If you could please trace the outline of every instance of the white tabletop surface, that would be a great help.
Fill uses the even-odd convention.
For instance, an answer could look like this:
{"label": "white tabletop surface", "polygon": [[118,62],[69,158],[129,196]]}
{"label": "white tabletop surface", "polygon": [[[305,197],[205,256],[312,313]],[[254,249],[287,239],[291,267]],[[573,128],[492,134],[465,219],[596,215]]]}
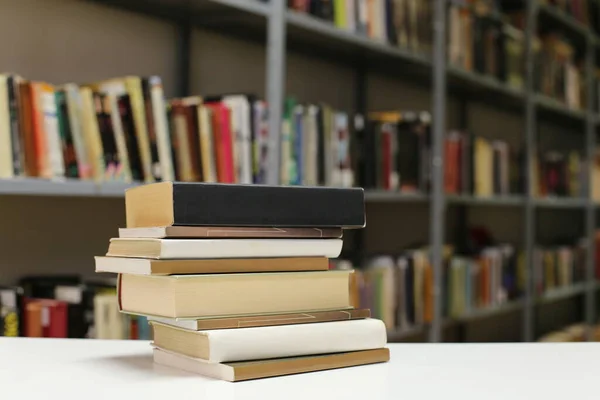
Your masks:
{"label": "white tabletop surface", "polygon": [[175,400],[191,398],[196,400],[261,399],[326,399],[330,400],[429,399],[444,400],[535,399],[600,399],[600,344],[390,344],[391,359],[389,363],[235,383],[212,380],[164,366],[153,365],[150,342],[52,339],[0,338],[0,392],[2,398],[13,399],[55,398],[59,399],[150,399]]}

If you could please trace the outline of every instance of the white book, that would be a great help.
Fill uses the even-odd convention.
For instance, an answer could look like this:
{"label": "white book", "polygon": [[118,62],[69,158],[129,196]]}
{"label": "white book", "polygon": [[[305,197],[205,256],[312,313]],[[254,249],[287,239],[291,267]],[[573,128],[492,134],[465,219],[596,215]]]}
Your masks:
{"label": "white book", "polygon": [[238,183],[247,184],[252,184],[252,158],[251,139],[250,104],[246,96],[239,95],[223,96],[223,103],[231,109],[232,130],[234,135],[234,162],[236,167],[236,171],[238,179]]}
{"label": "white book", "polygon": [[171,151],[169,127],[167,121],[166,108],[161,78],[158,76],[153,76],[149,78],[150,93],[152,108],[152,112],[154,119],[159,160],[160,166],[161,180],[166,181],[171,181],[175,179],[174,172],[172,155]]}
{"label": "white book", "polygon": [[297,257],[318,256],[330,258],[335,258],[339,256],[343,244],[341,239],[193,239],[164,239],[142,238],[111,238],[107,256],[128,257],[137,257],[163,259],[210,258],[289,257]]}
{"label": "white book", "polygon": [[64,177],[65,173],[63,157],[62,144],[59,132],[57,111],[54,90],[50,91],[42,90],[40,93],[40,101],[43,117],[43,125],[46,135],[46,141],[48,148],[48,164],[51,178],[57,178]]}
{"label": "white book", "polygon": [[254,360],[347,352],[383,348],[387,344],[386,328],[382,320],[367,319],[306,324],[198,331],[187,330],[155,322],[152,322],[154,333],[154,342],[158,347],[192,357],[200,358],[213,363]]}

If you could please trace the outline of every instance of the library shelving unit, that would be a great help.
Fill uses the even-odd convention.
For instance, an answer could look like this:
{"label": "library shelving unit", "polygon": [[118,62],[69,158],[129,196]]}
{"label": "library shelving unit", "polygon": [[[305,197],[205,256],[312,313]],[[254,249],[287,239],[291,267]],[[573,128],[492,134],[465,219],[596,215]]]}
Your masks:
{"label": "library shelving unit", "polygon": [[[331,23],[288,9],[284,0],[259,1],[255,0],[88,0],[96,3],[168,20],[177,26],[176,43],[173,44],[177,71],[176,96],[189,96],[191,67],[190,46],[192,29],[197,27],[265,43],[266,52],[265,91],[269,107],[269,144],[272,149],[278,149],[285,91],[286,53],[288,49],[354,66],[356,71],[354,111],[365,114],[369,109],[367,98],[368,72],[373,71],[397,78],[406,78],[431,88],[432,110],[432,186],[429,194],[408,194],[379,190],[366,191],[366,202],[371,203],[417,203],[429,207],[429,240],[434,276],[434,311],[432,324],[389,334],[389,341],[401,341],[414,336],[428,337],[428,341],[437,342],[444,340],[443,333],[446,328],[512,312],[522,312],[521,341],[534,341],[535,308],[563,299],[579,296],[585,297],[585,323],[591,327],[596,321],[595,294],[599,287],[594,278],[594,255],[595,207],[589,186],[586,198],[563,198],[539,199],[534,197],[530,185],[526,194],[484,198],[467,195],[445,195],[443,188],[443,146],[446,129],[447,94],[459,95],[461,110],[461,124],[467,126],[466,104],[482,96],[496,107],[523,115],[527,166],[531,177],[538,120],[581,127],[585,139],[586,159],[593,159],[596,142],[596,130],[600,117],[593,111],[590,90],[585,111],[571,110],[561,103],[537,94],[533,87],[533,37],[539,20],[549,21],[585,41],[587,87],[591,87],[595,53],[600,47],[600,38],[589,28],[549,6],[533,1],[525,1],[527,20],[525,35],[526,72],[524,90],[516,89],[492,78],[447,65],[446,54],[446,8],[449,2],[445,0],[434,0],[433,49],[430,56],[421,56],[400,48],[338,29]],[[442,282],[442,253],[444,244],[446,210],[449,205],[460,207],[508,207],[522,210],[524,217],[524,249],[528,271],[528,284],[523,298],[494,308],[477,310],[461,318],[449,320],[442,317],[442,299],[440,293]],[[537,209],[575,209],[585,212],[585,236],[588,242],[586,265],[586,281],[536,297],[533,288],[533,251],[536,241],[535,225]],[[131,185],[70,180],[48,181],[24,178],[11,180],[0,180],[0,195],[87,197],[122,197],[124,189]],[[272,165],[279,166],[278,151],[270,151]],[[592,171],[589,164],[587,171],[588,179]]]}

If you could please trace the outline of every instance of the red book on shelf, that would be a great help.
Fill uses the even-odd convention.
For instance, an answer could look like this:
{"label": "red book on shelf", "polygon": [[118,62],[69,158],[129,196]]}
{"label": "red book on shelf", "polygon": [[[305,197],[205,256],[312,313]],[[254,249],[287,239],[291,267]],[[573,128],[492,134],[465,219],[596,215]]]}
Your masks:
{"label": "red book on shelf", "polygon": [[64,338],[68,337],[68,317],[67,319],[68,306],[66,302],[49,299],[24,299],[25,309],[25,336],[32,337]]}
{"label": "red book on shelf", "polygon": [[383,129],[382,132],[381,148],[382,154],[382,166],[381,171],[382,175],[383,189],[390,190],[392,189],[391,175],[392,175],[391,167],[392,147],[392,140],[391,133],[387,130]]}
{"label": "red book on shelf", "polygon": [[213,110],[213,138],[216,150],[217,171],[218,181],[221,183],[236,183],[233,156],[233,142],[231,126],[231,112],[229,108],[222,103],[218,102],[205,104]]}

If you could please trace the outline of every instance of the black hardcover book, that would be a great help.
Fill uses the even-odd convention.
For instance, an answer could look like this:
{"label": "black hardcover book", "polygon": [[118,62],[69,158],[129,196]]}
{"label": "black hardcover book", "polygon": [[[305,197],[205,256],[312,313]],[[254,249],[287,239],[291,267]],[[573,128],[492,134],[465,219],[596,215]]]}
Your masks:
{"label": "black hardcover book", "polygon": [[325,185],[326,180],[325,145],[326,136],[325,133],[325,124],[324,120],[325,116],[324,114],[323,107],[319,104],[317,112],[317,139],[318,153],[317,164],[318,174],[317,178],[320,185]]}
{"label": "black hardcover book", "polygon": [[23,317],[21,309],[22,299],[22,289],[19,287],[0,287],[0,336],[13,337],[17,337],[21,335],[22,331],[22,323]]}
{"label": "black hardcover book", "polygon": [[22,138],[20,132],[19,102],[18,98],[19,88],[18,82],[16,76],[10,75],[7,80],[10,127],[10,131],[13,161],[13,174],[18,177],[24,173],[24,147],[22,144]]}
{"label": "black hardcover book", "polygon": [[334,21],[334,11],[333,0],[312,0],[309,8],[311,14],[319,18],[330,21]]}
{"label": "black hardcover book", "polygon": [[141,83],[144,106],[144,111],[149,141],[152,167],[151,169],[154,179],[158,181],[162,180],[162,171],[158,153],[158,148],[156,130],[150,90],[150,83],[149,78],[142,78]]}
{"label": "black hardcover book", "polygon": [[[136,187],[126,191],[126,205],[127,227],[144,227],[177,225],[184,226],[255,226],[278,227],[334,227],[357,228],[365,226],[364,201],[364,190],[360,188],[343,188],[255,185],[166,182]],[[150,206],[148,198],[155,199]]]}
{"label": "black hardcover book", "polygon": [[120,116],[127,149],[132,178],[135,181],[143,181],[144,179],[140,153],[135,127],[133,117],[130,99],[128,95],[123,95],[117,99]]}
{"label": "black hardcover book", "polygon": [[397,162],[398,173],[400,181],[400,188],[404,191],[416,191],[421,189],[420,181],[421,171],[420,152],[423,132],[419,128],[419,121],[416,114],[410,113],[403,113],[403,119],[399,122],[397,130],[397,141],[398,145]]}
{"label": "black hardcover book", "polygon": [[394,18],[395,12],[394,7],[393,0],[384,0],[385,3],[386,31],[387,40],[392,44],[397,45],[398,43],[398,39],[396,27],[394,23]]}
{"label": "black hardcover book", "polygon": [[110,106],[108,97],[104,94],[98,93],[93,93],[94,105],[102,143],[103,154],[103,158],[106,168],[106,172],[110,177],[114,177],[120,172],[122,167],[118,152],[110,114]]}

